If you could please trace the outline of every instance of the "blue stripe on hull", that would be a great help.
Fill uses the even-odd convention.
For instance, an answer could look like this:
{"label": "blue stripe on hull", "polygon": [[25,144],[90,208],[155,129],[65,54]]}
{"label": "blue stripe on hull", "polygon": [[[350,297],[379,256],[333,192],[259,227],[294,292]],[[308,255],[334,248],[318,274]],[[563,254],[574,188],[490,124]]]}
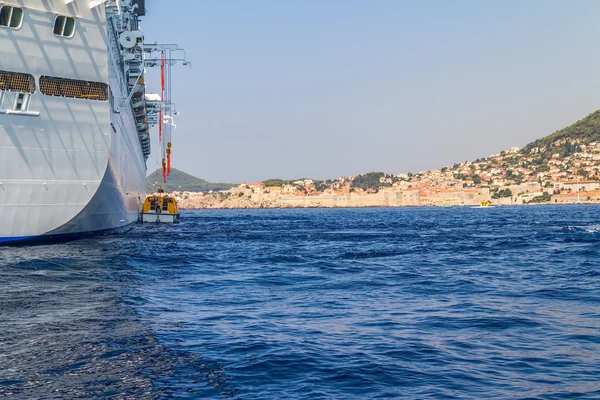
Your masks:
{"label": "blue stripe on hull", "polygon": [[34,245],[58,243],[108,234],[121,233],[130,230],[137,221],[135,221],[127,225],[119,227],[95,231],[81,233],[51,234],[37,236],[21,237],[12,237],[4,238],[0,237],[0,246],[15,246]]}
{"label": "blue stripe on hull", "polygon": [[10,244],[14,244],[16,242],[24,241],[32,238],[34,238],[30,236],[28,237],[12,237],[4,238],[0,237],[0,245]]}

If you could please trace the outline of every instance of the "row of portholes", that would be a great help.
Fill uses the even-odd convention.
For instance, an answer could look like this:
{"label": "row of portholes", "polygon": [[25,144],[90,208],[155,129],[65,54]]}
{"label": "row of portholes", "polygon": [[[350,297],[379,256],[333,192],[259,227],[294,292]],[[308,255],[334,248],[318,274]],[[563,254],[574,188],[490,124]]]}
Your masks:
{"label": "row of portholes", "polygon": [[[40,92],[45,95],[93,100],[104,101],[108,101],[109,95],[109,88],[106,83],[45,76],[41,76],[39,80]],[[32,75],[28,74],[5,71],[0,71],[0,91],[18,92],[31,94],[35,92],[35,79]]]}
{"label": "row of portholes", "polygon": [[[0,26],[9,28],[18,29],[21,27],[23,20],[23,10],[19,7],[3,5],[4,6],[0,6]],[[67,37],[69,38],[73,36],[75,31],[75,19],[71,17],[60,15],[58,15],[55,20],[53,32],[57,36]]]}

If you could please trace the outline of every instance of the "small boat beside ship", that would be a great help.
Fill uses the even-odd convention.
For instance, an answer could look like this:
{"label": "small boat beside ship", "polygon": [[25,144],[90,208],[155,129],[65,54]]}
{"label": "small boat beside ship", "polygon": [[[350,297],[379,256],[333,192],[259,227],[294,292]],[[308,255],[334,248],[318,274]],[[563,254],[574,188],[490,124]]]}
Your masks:
{"label": "small boat beside ship", "polygon": [[147,196],[144,202],[140,216],[140,220],[142,224],[147,223],[178,223],[180,218],[177,202],[175,198],[160,192],[159,194]]}

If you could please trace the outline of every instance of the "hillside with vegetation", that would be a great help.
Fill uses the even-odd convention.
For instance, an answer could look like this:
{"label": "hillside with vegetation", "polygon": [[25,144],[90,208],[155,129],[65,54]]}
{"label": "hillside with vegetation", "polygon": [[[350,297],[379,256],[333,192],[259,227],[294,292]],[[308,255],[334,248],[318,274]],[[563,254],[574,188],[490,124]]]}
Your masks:
{"label": "hillside with vegetation", "polygon": [[[569,126],[543,138],[537,140],[527,145],[523,149],[523,153],[528,153],[537,148],[536,153],[543,155],[549,152],[553,147],[561,147],[561,153],[566,156],[565,151],[568,144],[576,142],[580,144],[587,144],[600,141],[600,110],[592,113],[586,117]],[[571,148],[571,152],[574,152],[575,148]],[[558,146],[555,144],[559,142]],[[566,146],[560,146],[564,144]]]}
{"label": "hillside with vegetation", "polygon": [[226,190],[237,185],[234,184],[224,183],[212,183],[176,169],[172,169],[171,173],[167,179],[167,184],[163,183],[162,169],[158,169],[148,176],[147,183],[147,192],[151,193],[154,192],[160,188],[163,188],[166,192],[179,191],[202,192]]}

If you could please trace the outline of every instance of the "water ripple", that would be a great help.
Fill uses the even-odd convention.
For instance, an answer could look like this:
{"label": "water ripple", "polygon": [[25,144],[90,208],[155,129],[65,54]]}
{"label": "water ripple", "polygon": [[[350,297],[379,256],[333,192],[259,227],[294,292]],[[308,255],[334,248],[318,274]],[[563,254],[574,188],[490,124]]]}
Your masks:
{"label": "water ripple", "polygon": [[600,398],[600,270],[598,266],[600,208],[593,206],[551,207],[433,209],[429,208],[317,210],[220,210],[185,212],[180,225],[163,227],[140,226],[125,236],[110,236],[52,246],[0,249],[0,366],[0,396],[11,394],[15,398],[229,398],[258,399],[281,398],[315,399],[460,398]]}

